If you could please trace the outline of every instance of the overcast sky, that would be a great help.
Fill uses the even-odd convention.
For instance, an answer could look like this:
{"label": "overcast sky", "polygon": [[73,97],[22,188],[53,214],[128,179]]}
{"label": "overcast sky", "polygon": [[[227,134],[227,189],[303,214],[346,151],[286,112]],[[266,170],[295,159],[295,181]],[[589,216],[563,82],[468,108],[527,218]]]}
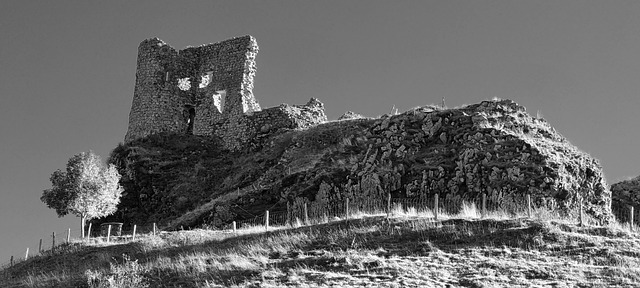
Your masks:
{"label": "overcast sky", "polygon": [[159,37],[177,49],[220,41],[236,36],[249,34],[256,37],[259,47],[254,93],[263,108],[283,103],[304,104],[313,96],[323,102],[330,119],[335,119],[348,110],[369,116],[389,113],[394,106],[401,111],[439,101],[444,96],[449,107],[474,103],[495,97],[511,99],[527,107],[529,113],[542,113],[547,121],[574,144],[601,161],[610,184],[640,174],[640,130],[639,125],[640,111],[640,1],[493,1],[479,0],[457,1],[69,1],[2,1],[0,5],[0,254],[0,263],[8,261],[10,255],[23,255],[26,248],[37,250],[39,239],[69,228],[78,230],[79,220],[74,217],[59,218],[39,200],[43,190],[50,187],[49,176],[55,169],[64,169],[68,158],[77,153],[91,149],[105,158],[125,136],[134,86],[137,45],[146,38]]}

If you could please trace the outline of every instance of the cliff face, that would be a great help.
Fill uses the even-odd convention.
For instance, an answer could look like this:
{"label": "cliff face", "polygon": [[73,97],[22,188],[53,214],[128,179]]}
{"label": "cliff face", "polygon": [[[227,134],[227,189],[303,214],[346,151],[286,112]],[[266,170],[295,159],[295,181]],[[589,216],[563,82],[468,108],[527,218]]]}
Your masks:
{"label": "cliff face", "polygon": [[[268,209],[276,209],[308,203],[312,205],[331,203],[340,204],[347,198],[353,201],[375,198],[383,199],[389,191],[393,197],[431,197],[438,192],[441,199],[460,200],[476,200],[485,192],[489,201],[507,208],[522,204],[526,194],[530,194],[535,205],[559,209],[569,214],[578,214],[579,200],[584,199],[584,212],[601,221],[610,221],[611,195],[598,162],[572,145],[543,120],[528,115],[523,107],[509,100],[489,101],[454,109],[441,109],[429,106],[414,109],[398,115],[386,115],[378,119],[361,118],[324,123],[304,130],[279,129],[256,140],[248,151],[234,152],[219,149],[214,138],[163,135],[132,142],[113,151],[111,160],[119,166],[124,177],[122,182],[127,194],[120,209],[119,220],[163,222],[171,227],[192,226],[207,223],[219,224],[248,217]],[[190,149],[175,149],[174,146],[186,146]],[[183,215],[193,209],[190,218]]]}

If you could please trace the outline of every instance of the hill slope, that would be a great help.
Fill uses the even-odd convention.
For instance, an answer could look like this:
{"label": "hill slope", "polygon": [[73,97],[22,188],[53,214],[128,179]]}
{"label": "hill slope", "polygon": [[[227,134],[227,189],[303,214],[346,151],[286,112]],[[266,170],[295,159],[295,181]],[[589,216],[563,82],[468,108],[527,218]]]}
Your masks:
{"label": "hill slope", "polygon": [[305,227],[292,227],[264,233],[264,229],[240,231],[238,236],[218,231],[203,230],[164,232],[158,236],[146,236],[134,242],[85,244],[75,243],[64,247],[54,254],[32,258],[0,273],[0,287],[248,287],[316,286],[419,287],[514,287],[553,286],[574,287],[633,286],[640,282],[640,239],[637,234],[615,227],[579,227],[563,221],[516,219],[507,220],[485,219],[453,219],[437,222],[430,218],[398,216],[386,221],[382,215],[353,220],[335,222]]}
{"label": "hill slope", "polygon": [[611,221],[611,196],[598,161],[574,147],[542,119],[530,116],[523,107],[510,100],[495,100],[453,109],[441,109],[431,106],[417,108],[398,115],[384,115],[379,119],[350,119],[325,123],[306,129],[292,130],[282,129],[255,139],[245,151],[231,152],[220,148],[219,139],[184,135],[159,134],[121,145],[114,150],[110,160],[120,168],[125,194],[117,214],[107,219],[140,224],[156,222],[167,228],[194,227],[205,224],[217,226],[258,215],[269,209],[274,210],[298,209],[306,203],[311,209],[339,205],[347,199],[354,203],[370,199],[385,199],[389,192],[393,198],[428,198],[437,193],[443,199],[455,202],[478,200],[484,192],[492,205],[510,209],[522,203],[526,194],[530,194],[535,205],[559,210],[569,215],[575,215],[582,200],[586,214],[602,222]]}

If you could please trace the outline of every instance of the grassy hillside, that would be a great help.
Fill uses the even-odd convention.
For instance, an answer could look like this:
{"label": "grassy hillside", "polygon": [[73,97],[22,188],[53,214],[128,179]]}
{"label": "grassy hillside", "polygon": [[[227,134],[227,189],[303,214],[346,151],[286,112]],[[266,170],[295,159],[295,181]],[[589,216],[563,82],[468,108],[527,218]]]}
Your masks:
{"label": "grassy hillside", "polygon": [[498,214],[479,220],[476,210],[469,206],[461,215],[448,216],[439,221],[425,215],[398,210],[388,219],[383,215],[364,215],[347,221],[339,219],[311,226],[276,227],[266,233],[263,226],[239,231],[237,235],[226,231],[201,230],[164,232],[156,236],[141,237],[134,242],[106,243],[101,241],[71,243],[52,255],[34,257],[0,273],[2,287],[296,287],[304,286],[337,287],[361,286],[404,287],[520,287],[542,286],[573,287],[631,287],[640,284],[640,236],[616,224],[603,227],[579,227],[571,220],[559,218],[541,210],[531,219],[520,218],[510,219]]}

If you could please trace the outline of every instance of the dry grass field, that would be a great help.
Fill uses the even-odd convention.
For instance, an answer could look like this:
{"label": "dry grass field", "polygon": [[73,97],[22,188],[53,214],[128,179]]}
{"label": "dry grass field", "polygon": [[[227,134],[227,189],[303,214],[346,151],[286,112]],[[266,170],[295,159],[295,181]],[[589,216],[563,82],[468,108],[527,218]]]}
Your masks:
{"label": "dry grass field", "polygon": [[257,227],[239,230],[237,234],[226,231],[202,230],[163,232],[155,236],[146,235],[134,241],[124,240],[107,243],[99,239],[62,245],[56,253],[34,257],[1,272],[0,287],[637,287],[640,283],[640,236],[619,224],[602,227],[587,225],[580,227],[574,219],[566,219],[545,211],[535,211],[533,218],[495,213],[481,219],[473,206],[468,206],[458,215],[443,215],[436,222],[430,212],[416,213],[415,209],[393,211],[392,216],[359,214],[351,219],[333,219],[308,226],[298,225],[271,228]]}

